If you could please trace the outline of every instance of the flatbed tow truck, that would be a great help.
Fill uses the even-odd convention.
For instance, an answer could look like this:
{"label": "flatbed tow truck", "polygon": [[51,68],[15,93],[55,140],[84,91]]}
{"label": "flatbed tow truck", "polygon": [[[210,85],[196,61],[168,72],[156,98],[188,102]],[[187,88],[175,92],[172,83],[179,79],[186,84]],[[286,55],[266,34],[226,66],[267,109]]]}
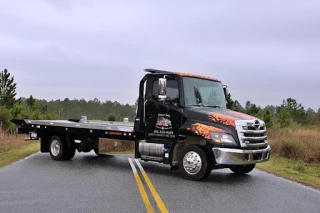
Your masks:
{"label": "flatbed tow truck", "polygon": [[230,168],[233,172],[243,174],[252,171],[257,163],[269,161],[271,148],[268,144],[265,122],[252,116],[230,110],[226,108],[227,87],[219,80],[211,77],[152,69],[144,69],[147,73],[142,79],[139,86],[139,95],[136,116],[133,122],[89,121],[84,115],[80,119],[58,120],[39,120],[17,119],[11,121],[18,126],[17,133],[30,135],[27,140],[35,140],[40,139],[40,152],[50,152],[52,160],[69,160],[73,158],[76,152],[89,152],[93,150],[97,155],[101,155],[99,151],[99,138],[105,138],[129,141],[134,144],[134,157],[147,161],[154,161],[170,165],[172,169],[179,169],[183,177],[190,180],[201,180],[207,177],[213,169]]}

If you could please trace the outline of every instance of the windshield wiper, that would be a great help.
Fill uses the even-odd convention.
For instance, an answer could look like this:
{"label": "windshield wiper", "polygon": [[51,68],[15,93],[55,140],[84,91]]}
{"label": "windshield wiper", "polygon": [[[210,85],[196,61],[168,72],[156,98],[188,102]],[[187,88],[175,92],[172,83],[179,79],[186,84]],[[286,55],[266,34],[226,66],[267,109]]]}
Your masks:
{"label": "windshield wiper", "polygon": [[209,105],[204,107],[218,108],[220,108],[222,107],[217,105],[213,105],[211,106]]}
{"label": "windshield wiper", "polygon": [[193,105],[189,105],[187,106],[192,106],[205,107],[203,104],[197,104]]}

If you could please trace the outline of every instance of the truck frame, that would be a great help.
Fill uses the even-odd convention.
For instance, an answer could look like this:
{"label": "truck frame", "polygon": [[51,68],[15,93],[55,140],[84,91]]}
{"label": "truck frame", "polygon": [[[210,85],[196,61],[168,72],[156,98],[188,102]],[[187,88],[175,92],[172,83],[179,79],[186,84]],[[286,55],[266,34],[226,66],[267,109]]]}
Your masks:
{"label": "truck frame", "polygon": [[195,181],[205,179],[213,169],[230,168],[233,172],[242,174],[251,172],[257,163],[269,161],[271,149],[268,143],[265,123],[261,120],[252,116],[227,109],[226,104],[227,88],[220,80],[205,76],[152,69],[144,69],[147,73],[140,82],[138,104],[134,122],[89,121],[84,115],[80,119],[58,120],[40,120],[16,119],[10,120],[16,124],[18,133],[30,135],[26,140],[33,140],[40,139],[40,152],[50,152],[52,160],[69,160],[73,158],[76,152],[89,152],[93,150],[99,157],[99,138],[107,138],[134,142],[134,157],[147,161],[155,161],[170,165],[172,169],[179,169],[184,178]]}

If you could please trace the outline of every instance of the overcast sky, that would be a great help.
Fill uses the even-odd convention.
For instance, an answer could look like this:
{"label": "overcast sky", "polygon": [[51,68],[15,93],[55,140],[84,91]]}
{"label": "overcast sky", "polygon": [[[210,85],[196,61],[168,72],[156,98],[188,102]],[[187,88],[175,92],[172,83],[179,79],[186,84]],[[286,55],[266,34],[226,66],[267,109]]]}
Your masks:
{"label": "overcast sky", "polygon": [[138,83],[144,75],[143,68],[153,68],[212,76],[219,79],[228,86],[233,98],[239,100],[243,106],[247,100],[262,106],[271,105],[280,105],[285,98],[292,97],[305,106],[317,110],[320,106],[320,0],[289,1],[257,1],[194,1],[158,1],[54,0],[0,1],[0,70],[7,68],[16,78],[18,96],[26,97],[32,95],[37,98],[44,99],[84,98],[87,100],[97,98],[102,101],[110,100],[133,105],[138,95]]}

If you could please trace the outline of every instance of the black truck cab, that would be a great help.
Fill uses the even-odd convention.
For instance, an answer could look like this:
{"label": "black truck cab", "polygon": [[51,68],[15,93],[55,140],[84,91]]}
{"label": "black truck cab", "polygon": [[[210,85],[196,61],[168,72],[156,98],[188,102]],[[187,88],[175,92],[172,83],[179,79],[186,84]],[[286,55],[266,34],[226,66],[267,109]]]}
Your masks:
{"label": "black truck cab", "polygon": [[[134,131],[141,134],[140,140],[135,143],[138,148],[135,156],[147,160],[158,160],[181,169],[184,176],[190,179],[201,179],[208,175],[213,168],[224,168],[226,167],[244,172],[251,171],[256,163],[266,161],[269,159],[271,148],[268,146],[265,123],[261,120],[245,114],[228,110],[226,106],[226,100],[227,90],[218,79],[203,76],[149,69],[145,69],[149,73],[141,80],[137,115],[135,120]],[[201,166],[197,166],[198,159],[202,162]],[[157,154],[155,150],[162,150]]]}

